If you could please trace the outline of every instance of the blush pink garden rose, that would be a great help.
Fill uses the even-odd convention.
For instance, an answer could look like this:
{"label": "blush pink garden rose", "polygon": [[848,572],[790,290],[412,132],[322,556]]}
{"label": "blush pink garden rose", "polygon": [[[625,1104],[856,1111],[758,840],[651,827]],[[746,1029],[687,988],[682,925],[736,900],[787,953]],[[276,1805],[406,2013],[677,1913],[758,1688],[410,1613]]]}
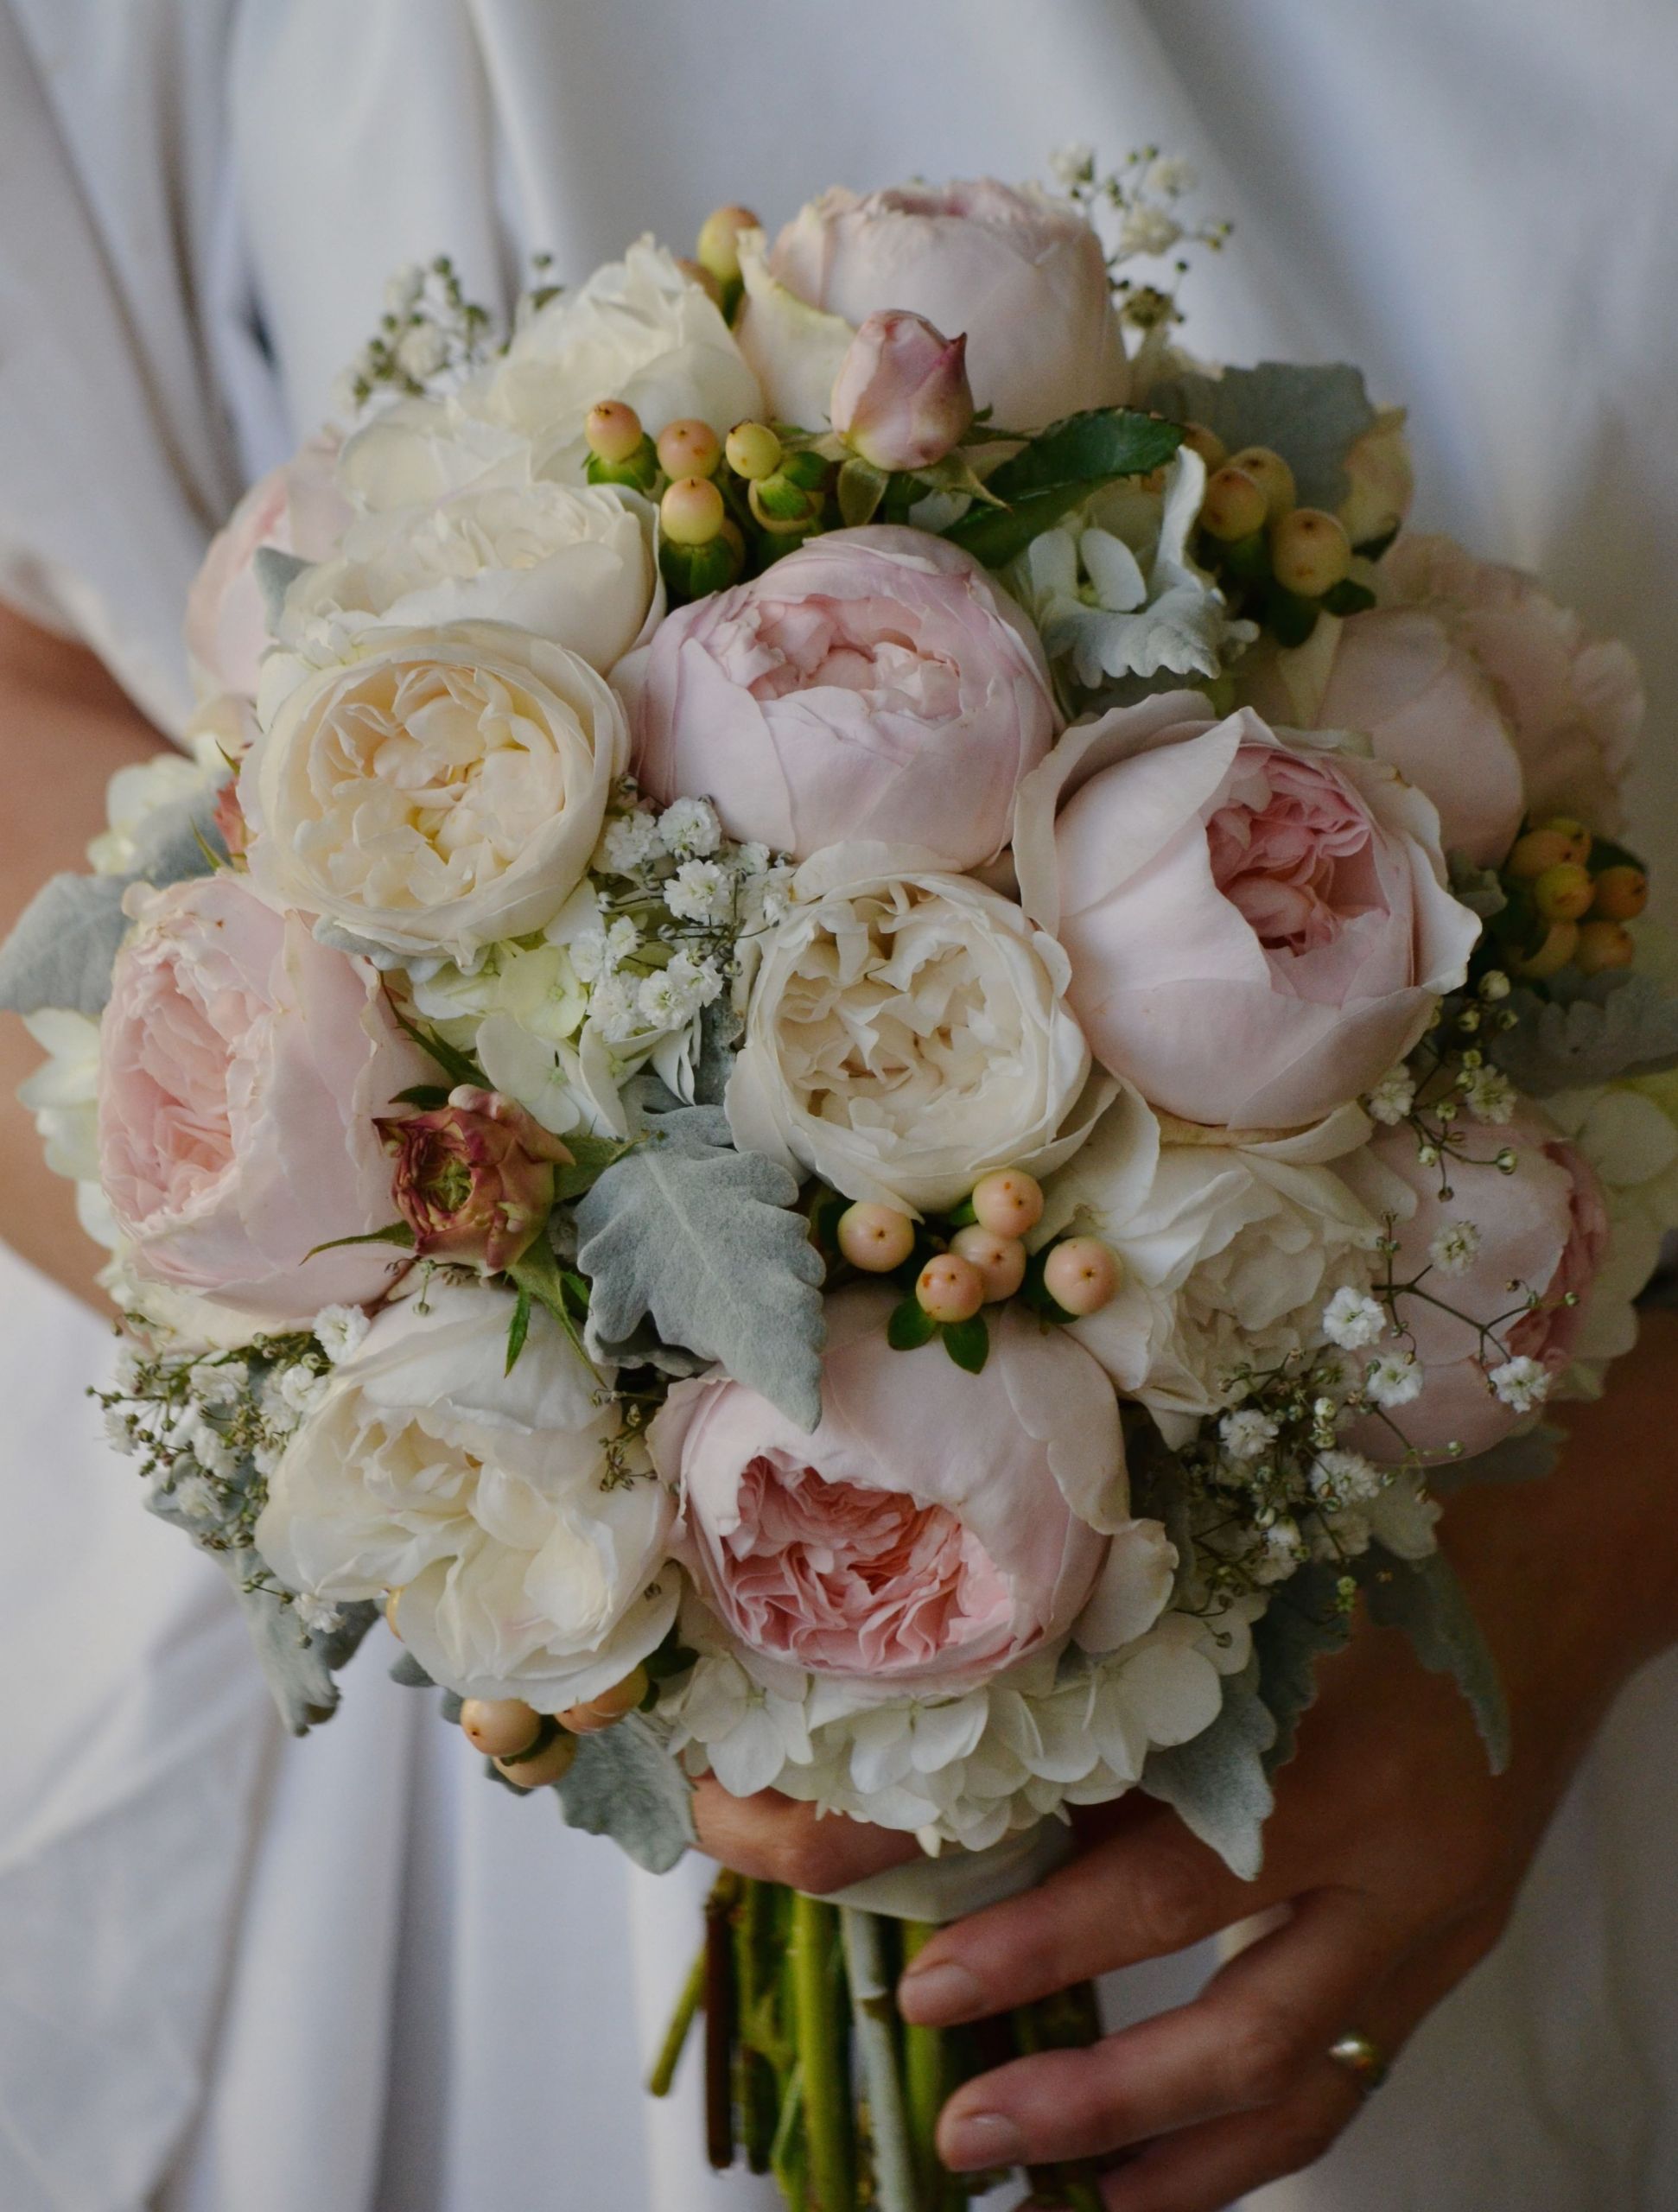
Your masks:
{"label": "blush pink garden rose", "polygon": [[1151,1104],[1192,1122],[1242,1128],[1282,1128],[1310,1124],[1370,1089],[1421,1037],[1438,995],[1460,983],[1481,925],[1448,891],[1433,804],[1382,762],[1284,743],[1249,709],[1211,723],[1200,694],[1175,692],[1072,729],[1020,790],[1014,851],[1026,912],[1061,942],[1071,963],[1068,998],[1100,1063],[1134,1083]]}
{"label": "blush pink garden rose", "polygon": [[221,872],[147,895],[118,961],[101,1030],[99,1122],[101,1180],[137,1275],[281,1324],[304,1325],[327,1303],[370,1304],[389,1287],[393,1255],[386,1245],[310,1252],[327,1241],[377,1231],[392,1220],[390,1168],[374,1122],[399,1091],[435,1073],[394,1024],[371,965],[316,943],[302,918],[278,914],[230,874]]}
{"label": "blush pink garden rose", "polygon": [[869,315],[853,339],[832,387],[829,410],[833,428],[862,459],[883,470],[913,470],[929,467],[957,444],[973,423],[975,406],[964,365],[965,338],[947,339],[921,316],[894,310]]}
{"label": "blush pink garden rose", "polygon": [[1017,607],[966,553],[923,532],[884,526],[832,532],[809,543],[756,578],[680,608],[617,675],[630,698],[634,773],[662,804],[685,794],[709,797],[730,835],[804,858],[825,846],[867,838],[919,845],[960,870],[990,861],[1007,843],[1015,785],[1046,755],[1058,726],[1046,664],[1034,632]]}
{"label": "blush pink garden rose", "polygon": [[1394,606],[1375,607],[1342,620],[1323,617],[1304,646],[1249,656],[1236,678],[1239,696],[1274,726],[1358,733],[1368,739],[1374,753],[1424,791],[1439,810],[1442,845],[1484,868],[1501,865],[1519,832],[1527,800],[1522,760],[1492,681],[1447,620],[1425,607]]}
{"label": "blush pink garden rose", "polygon": [[910,1353],[892,1351],[884,1334],[892,1294],[872,1287],[846,1289],[829,1302],[821,1425],[808,1434],[752,1390],[720,1376],[677,1385],[649,1433],[656,1465],[681,1494],[677,1550],[705,1599],[750,1655],[894,1694],[956,1692],[1074,1632],[1092,1649],[1109,1649],[1146,1631],[1168,1599],[1175,1555],[1158,1523],[1131,1519],[1115,1395],[1097,1364],[1067,1337],[1009,1306],[993,1313],[991,1356],[976,1378],[957,1368],[937,1341]]}
{"label": "blush pink garden rose", "polygon": [[[1390,1330],[1371,1348],[1370,1357],[1410,1348],[1421,1368],[1422,1389],[1414,1400],[1356,1421],[1345,1440],[1372,1458],[1390,1462],[1403,1459],[1407,1446],[1438,1460],[1456,1443],[1466,1458],[1488,1450],[1516,1427],[1570,1365],[1585,1326],[1589,1295],[1608,1252],[1608,1213],[1601,1185],[1581,1154],[1537,1108],[1522,1100],[1503,1126],[1465,1128],[1466,1160],[1449,1166],[1450,1199],[1440,1197],[1441,1168],[1421,1164],[1414,1132],[1403,1127],[1380,1131],[1371,1147],[1372,1160],[1400,1179],[1414,1195],[1414,1210],[1394,1225],[1393,1281],[1401,1286],[1420,1280],[1424,1296],[1398,1296],[1398,1337]],[[1490,1163],[1504,1145],[1516,1156],[1515,1172],[1505,1174]],[[1537,1307],[1522,1311],[1529,1294],[1537,1294]]]}
{"label": "blush pink garden rose", "polygon": [[915,183],[861,196],[838,187],[808,204],[767,248],[760,233],[740,241],[747,301],[739,340],[778,416],[817,430],[824,427],[830,387],[854,329],[878,311],[906,310],[967,342],[967,370],[975,401],[1007,429],[1033,430],[1072,412],[1123,401],[1128,370],[1100,238],[1076,207],[1039,190],[982,179],[940,187]]}
{"label": "blush pink garden rose", "polygon": [[352,519],[352,509],[337,484],[337,437],[324,433],[309,439],[290,460],[269,472],[248,490],[213,542],[188,597],[186,640],[200,691],[253,700],[257,688],[258,662],[269,642],[264,601],[254,571],[257,552],[264,546],[313,563],[329,556]]}
{"label": "blush pink garden rose", "polygon": [[1511,732],[1525,776],[1527,811],[1536,820],[1558,813],[1579,817],[1596,829],[1612,831],[1623,823],[1621,788],[1642,724],[1644,700],[1636,659],[1623,642],[1591,633],[1576,613],[1555,604],[1531,576],[1509,566],[1478,561],[1447,537],[1403,536],[1383,559],[1377,572],[1382,607],[1414,607],[1435,615],[1485,675]]}

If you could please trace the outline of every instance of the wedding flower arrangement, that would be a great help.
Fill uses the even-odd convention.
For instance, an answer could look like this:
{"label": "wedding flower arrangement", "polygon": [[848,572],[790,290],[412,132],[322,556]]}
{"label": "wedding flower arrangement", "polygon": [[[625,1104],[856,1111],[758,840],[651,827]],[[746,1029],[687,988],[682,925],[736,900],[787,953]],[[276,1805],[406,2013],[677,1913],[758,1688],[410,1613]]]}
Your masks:
{"label": "wedding flower arrangement", "polygon": [[[1077,1808],[1146,1790],[1247,1872],[1313,1675],[1365,1605],[1459,1679],[1495,1763],[1508,1751],[1497,1676],[1436,1540],[1442,1501],[1465,1478],[1542,1472],[1554,1397],[1599,1390],[1678,1204],[1678,1001],[1618,797],[1641,713],[1635,667],[1523,575],[1412,530],[1404,423],[1346,366],[1209,367],[1181,347],[1178,255],[1224,232],[1188,220],[1185,168],[1147,149],[1109,177],[1072,149],[1052,192],[991,182],[823,194],[772,237],[746,209],[719,210],[688,262],[645,238],[574,288],[542,269],[502,334],[442,263],[400,274],[335,423],[250,493],[210,551],[188,613],[201,702],[184,752],[118,777],[90,874],[49,883],[0,955],[0,989],[49,1055],[25,1095],[109,1262],[125,1339],[104,1404],[147,1498],[226,1570],[291,1728],[329,1716],[342,1667],[383,1615],[401,1681],[436,1689],[490,1773],[663,1870],[690,1844],[696,1777],[913,1834],[925,1864],[829,1904],[723,1877],[657,2085],[703,2004],[709,2154],[774,2171],[792,2205],[943,2212],[972,2189],[938,2172],[931,2123],[970,2054],[890,2019],[890,1973],[934,1921],[1042,1873]],[[1096,2031],[1081,1995],[1001,2024],[1022,2050]],[[1039,2204],[1095,2202],[1077,2170],[1033,2176]]]}

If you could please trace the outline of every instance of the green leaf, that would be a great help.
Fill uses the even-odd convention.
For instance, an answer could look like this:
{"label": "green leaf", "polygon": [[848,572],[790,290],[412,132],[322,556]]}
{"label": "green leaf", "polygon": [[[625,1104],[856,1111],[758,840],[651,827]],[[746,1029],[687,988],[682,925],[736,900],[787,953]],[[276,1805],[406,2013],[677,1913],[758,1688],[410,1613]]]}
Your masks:
{"label": "green leaf", "polygon": [[1317,601],[1300,596],[1273,582],[1265,597],[1265,621],[1280,645],[1286,648],[1296,648],[1307,641],[1317,626],[1319,612]]}
{"label": "green leaf", "polygon": [[510,1319],[504,1373],[511,1374],[518,1361],[527,1340],[532,1309],[531,1296],[528,1290],[520,1285],[516,1290],[513,1312]]}
{"label": "green leaf", "polygon": [[1244,1674],[1225,1680],[1224,1704],[1217,1719],[1202,1734],[1180,1745],[1155,1748],[1149,1755],[1140,1782],[1145,1792],[1172,1805],[1192,1832],[1221,1856],[1240,1879],[1255,1880],[1262,1866],[1262,1827],[1274,1803],[1264,1758],[1276,1739],[1276,1722],[1255,1687],[1257,1664],[1251,1662]]}
{"label": "green leaf", "polygon": [[580,1738],[576,1758],[556,1786],[563,1815],[569,1827],[612,1838],[636,1864],[654,1873],[669,1872],[696,1840],[691,1809],[692,1784],[644,1716],[634,1713],[607,1730]]}
{"label": "green leaf", "polygon": [[388,1669],[390,1679],[400,1686],[416,1688],[435,1688],[434,1681],[410,1652],[403,1649]]}
{"label": "green leaf", "polygon": [[446,1105],[450,1094],[447,1088],[436,1085],[418,1084],[395,1094],[392,1103],[410,1105],[424,1110],[434,1110]]}
{"label": "green leaf", "polygon": [[603,1138],[581,1131],[569,1133],[562,1140],[573,1155],[571,1162],[555,1166],[556,1202],[565,1202],[575,1198],[591,1187],[605,1170],[634,1149],[639,1139],[620,1140]]}
{"label": "green leaf", "polygon": [[567,1274],[544,1235],[537,1240],[504,1272],[519,1295],[538,1302],[563,1331],[581,1354],[588,1357],[567,1296]]}
{"label": "green leaf", "polygon": [[1678,1065],[1678,996],[1668,996],[1649,975],[1620,970],[1585,979],[1565,972],[1549,982],[1547,998],[1527,988],[1516,988],[1507,1005],[1517,1016],[1516,1026],[1489,1040],[1489,1054],[1520,1090],[1541,1098],[1558,1091],[1608,1083],[1620,1077],[1660,1072]]}
{"label": "green leaf", "polygon": [[983,1370],[988,1356],[989,1338],[988,1325],[982,1313],[962,1322],[943,1324],[942,1333],[944,1348],[951,1360],[965,1371],[977,1375]]}
{"label": "green leaf", "polygon": [[491,1088],[482,1069],[474,1058],[454,1046],[428,1025],[413,1021],[404,1013],[387,990],[385,995],[390,1009],[399,1027],[450,1076],[452,1086],[466,1085],[480,1089]]}
{"label": "green leaf", "polygon": [[1510,1755],[1510,1725],[1506,1697],[1495,1660],[1456,1573],[1441,1552],[1416,1563],[1401,1560],[1376,1545],[1359,1565],[1371,1616],[1378,1624],[1406,1630],[1424,1668],[1452,1676],[1469,1705],[1494,1775],[1506,1772]]}
{"label": "green leaf", "polygon": [[1196,421],[1211,429],[1234,452],[1256,443],[1277,451],[1293,469],[1300,505],[1335,512],[1349,493],[1344,459],[1351,447],[1375,422],[1376,411],[1369,397],[1361,370],[1349,365],[1305,365],[1266,361],[1249,368],[1228,368],[1217,377],[1190,373],[1157,386],[1150,400],[1181,421]]}
{"label": "green leaf", "polygon": [[1336,616],[1344,617],[1370,609],[1376,605],[1376,594],[1368,587],[1347,576],[1320,596],[1320,606],[1327,612]]}
{"label": "green leaf", "polygon": [[1182,441],[1182,427],[1132,410],[1104,408],[1066,418],[1039,434],[985,479],[988,496],[1006,503],[1005,508],[974,508],[950,525],[943,534],[989,568],[1002,569],[1033,541],[1108,481],[1147,473],[1170,460]]}
{"label": "green leaf", "polygon": [[912,1295],[898,1305],[889,1317],[887,1332],[888,1344],[895,1351],[912,1351],[929,1343],[939,1326]]}
{"label": "green leaf", "polygon": [[327,1242],[314,1248],[305,1255],[306,1259],[314,1257],[316,1253],[351,1246],[368,1244],[387,1244],[405,1249],[413,1249],[416,1243],[415,1233],[408,1223],[398,1221],[374,1232],[354,1235]]}
{"label": "green leaf", "polygon": [[837,501],[842,523],[849,528],[864,527],[872,521],[885,495],[889,480],[888,473],[855,455],[844,461],[839,471],[836,486]]}
{"label": "green leaf", "polygon": [[1259,1661],[1258,1693],[1276,1723],[1276,1738],[1265,1754],[1266,1771],[1273,1772],[1294,1755],[1300,1718],[1316,1700],[1318,1665],[1321,1660],[1344,1649],[1352,1635],[1355,1617],[1338,1602],[1341,1570],[1338,1565],[1312,1562],[1274,1592],[1268,1607],[1253,1630],[1254,1648]]}
{"label": "green leaf", "polygon": [[664,1340],[711,1359],[810,1430],[820,1422],[820,1359],[826,1336],[819,1288],[824,1270],[797,1205],[798,1185],[791,1173],[760,1156],[734,1151],[721,1108],[698,1105],[648,1116],[648,1141],[604,1172],[577,1206],[577,1265],[591,1286],[591,1332],[607,1343],[626,1339],[647,1313]]}

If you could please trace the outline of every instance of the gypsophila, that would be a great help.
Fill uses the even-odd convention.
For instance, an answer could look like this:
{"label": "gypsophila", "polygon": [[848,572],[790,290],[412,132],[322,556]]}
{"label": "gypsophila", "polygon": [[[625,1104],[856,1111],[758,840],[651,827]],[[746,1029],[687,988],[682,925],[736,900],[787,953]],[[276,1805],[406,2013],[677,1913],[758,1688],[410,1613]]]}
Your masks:
{"label": "gypsophila", "polygon": [[721,841],[721,823],[709,800],[683,797],[672,803],[658,818],[658,835],[664,849],[675,860],[703,859],[715,853]]}
{"label": "gypsophila", "polygon": [[1385,1474],[1361,1453],[1340,1448],[1331,1448],[1322,1452],[1313,1467],[1310,1478],[1313,1492],[1320,1497],[1342,1504],[1365,1503],[1377,1496],[1387,1480]]}
{"label": "gypsophila", "polygon": [[1338,1289],[1323,1310],[1322,1326],[1329,1340],[1344,1350],[1361,1349],[1376,1342],[1386,1331],[1389,1318],[1385,1309],[1377,1299],[1349,1285]]}
{"label": "gypsophila", "polygon": [[367,1315],[358,1307],[334,1304],[324,1308],[315,1317],[311,1332],[328,1361],[335,1365],[353,1355],[364,1340],[371,1325]]}
{"label": "gypsophila", "polygon": [[1507,1077],[1495,1068],[1486,1067],[1472,1071],[1464,1084],[1462,1095],[1471,1114],[1481,1122],[1503,1126],[1512,1119],[1516,1105],[1516,1094]]}
{"label": "gypsophila", "polygon": [[1487,1380],[1497,1398],[1522,1415],[1532,1411],[1543,1403],[1549,1395],[1553,1377],[1539,1361],[1526,1356],[1516,1356],[1490,1370]]}
{"label": "gypsophila", "polygon": [[675,918],[718,926],[730,919],[734,906],[734,881],[729,871],[715,860],[694,860],[683,862],[664,888],[664,904]]}
{"label": "gypsophila", "polygon": [[1367,1109],[1374,1119],[1387,1126],[1397,1126],[1406,1120],[1414,1107],[1416,1086],[1408,1069],[1402,1065],[1389,1071],[1368,1095],[1364,1102]]}
{"label": "gypsophila", "polygon": [[1255,1408],[1244,1408],[1224,1415],[1219,1424],[1219,1434],[1225,1451],[1236,1461],[1255,1461],[1262,1459],[1280,1433],[1278,1422]]}
{"label": "gypsophila", "polygon": [[1363,1382],[1363,1395],[1376,1406],[1389,1410],[1414,1401],[1421,1393],[1425,1378],[1421,1365],[1408,1351],[1394,1351],[1378,1354],[1365,1368]]}
{"label": "gypsophila", "polygon": [[1466,1274],[1481,1248],[1481,1232],[1474,1224],[1465,1220],[1447,1222],[1435,1233],[1428,1246],[1431,1263],[1448,1275],[1458,1276]]}
{"label": "gypsophila", "polygon": [[602,873],[631,876],[648,865],[662,849],[657,821],[651,813],[641,810],[613,817],[607,823],[596,852],[594,864]]}

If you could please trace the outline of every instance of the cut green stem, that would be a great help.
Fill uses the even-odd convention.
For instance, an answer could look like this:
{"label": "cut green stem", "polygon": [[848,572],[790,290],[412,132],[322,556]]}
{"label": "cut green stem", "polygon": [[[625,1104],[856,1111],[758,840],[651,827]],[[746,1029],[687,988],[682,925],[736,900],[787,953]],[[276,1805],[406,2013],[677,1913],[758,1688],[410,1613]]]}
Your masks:
{"label": "cut green stem", "polygon": [[793,1898],[791,1955],[796,2014],[796,2039],[803,2069],[804,2131],[808,2156],[808,2212],[857,2212],[854,2131],[847,2075],[844,2027],[833,1986],[837,1914],[832,1905],[799,1893]]}
{"label": "cut green stem", "polygon": [[702,1948],[696,1957],[679,1996],[647,2083],[649,2094],[662,2099],[670,2094],[680,2060],[704,1993],[708,1954]]}

